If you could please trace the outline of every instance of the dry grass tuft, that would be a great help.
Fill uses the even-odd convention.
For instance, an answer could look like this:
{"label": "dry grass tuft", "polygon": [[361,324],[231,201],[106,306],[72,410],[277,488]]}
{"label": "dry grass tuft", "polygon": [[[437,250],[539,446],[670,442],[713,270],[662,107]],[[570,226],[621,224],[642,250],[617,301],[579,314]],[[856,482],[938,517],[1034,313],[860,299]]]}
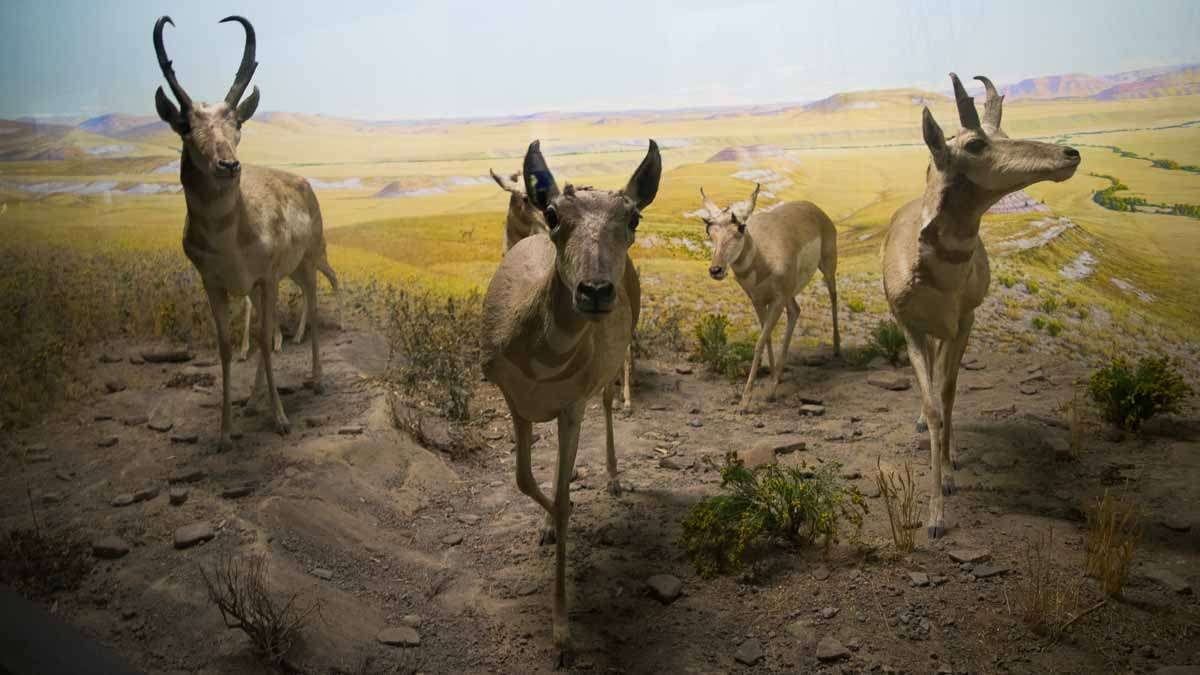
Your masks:
{"label": "dry grass tuft", "polygon": [[257,653],[271,665],[278,666],[283,662],[297,634],[313,615],[319,615],[320,605],[318,601],[299,604],[300,593],[291,593],[281,601],[271,590],[266,556],[262,554],[236,555],[227,552],[218,559],[210,574],[201,566],[200,570],[210,601],[218,608],[227,627],[241,630],[249,637]]}
{"label": "dry grass tuft", "polygon": [[1036,634],[1057,642],[1071,624],[1083,615],[1079,610],[1084,588],[1079,578],[1068,579],[1054,566],[1052,531],[1048,528],[1044,534],[1026,540],[1024,575],[1018,587],[1017,604],[1023,620]]}
{"label": "dry grass tuft", "polygon": [[1087,534],[1085,568],[1087,575],[1099,580],[1106,595],[1114,596],[1118,595],[1126,579],[1142,533],[1138,506],[1132,497],[1117,498],[1112,496],[1107,489],[1102,498],[1097,500],[1087,514]]}
{"label": "dry grass tuft", "polygon": [[910,464],[906,461],[902,472],[885,473],[877,459],[877,473],[876,481],[886,508],[894,544],[897,550],[902,553],[911,552],[915,547],[914,532],[920,528],[921,520],[920,508],[917,502],[916,485]]}

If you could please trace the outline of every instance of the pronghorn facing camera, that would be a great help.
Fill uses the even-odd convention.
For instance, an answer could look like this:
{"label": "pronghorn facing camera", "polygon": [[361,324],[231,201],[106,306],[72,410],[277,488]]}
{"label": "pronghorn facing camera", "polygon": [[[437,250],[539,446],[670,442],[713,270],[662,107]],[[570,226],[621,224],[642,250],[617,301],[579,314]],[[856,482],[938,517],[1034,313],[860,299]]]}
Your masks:
{"label": "pronghorn facing camera", "polygon": [[1040,142],[1009,139],[1000,127],[1003,100],[987,77],[978,76],[987,93],[983,120],[956,74],[950,73],[961,127],[957,134],[947,139],[927,108],[923,110],[922,135],[932,157],[927,169],[925,195],[900,208],[894,215],[881,249],[884,288],[891,310],[906,337],[908,352],[922,396],[922,415],[930,433],[931,465],[928,535],[933,539],[945,534],[944,495],[954,492],[952,415],[959,367],[974,321],[974,312],[987,294],[990,278],[988,256],[979,234],[981,216],[1003,196],[1043,180],[1064,181],[1073,176],[1081,160],[1075,148]]}
{"label": "pronghorn facing camera", "polygon": [[[179,106],[171,101],[160,86],[154,96],[158,115],[182,140],[180,172],[187,209],[183,240],[184,251],[201,276],[214,317],[222,366],[222,409],[218,451],[232,448],[230,305],[231,298],[250,296],[261,316],[259,343],[268,346],[275,335],[278,283],[289,275],[304,291],[312,339],[312,376],[314,392],[322,391],[316,287],[317,272],[328,269],[321,213],[315,194],[306,179],[287,173],[253,166],[242,166],[236,155],[243,124],[252,117],[259,103],[259,88],[241,100],[257,66],[255,31],[248,20],[234,15],[221,21],[240,23],[246,32],[245,48],[235,79],[223,101],[213,104],[194,102],[178,81],[163,44],[163,28],[172,20],[164,15],[154,25],[153,40],[159,66]],[[271,349],[260,349],[260,363],[251,398],[265,386],[277,432],[287,433],[290,427],[275,385]]]}
{"label": "pronghorn facing camera", "polygon": [[[584,412],[589,398],[600,392],[605,415],[607,468],[610,492],[619,493],[612,421],[613,382],[631,340],[641,306],[638,276],[628,255],[642,212],[656,196],[662,164],[657,144],[651,140],[647,154],[623,190],[612,191],[576,188],[568,183],[561,192],[535,140],[529,147],[524,162],[524,181],[530,201],[544,216],[549,232],[525,238],[514,245],[495,272],[485,296],[482,335],[483,369],[489,380],[501,388],[511,413],[517,442],[516,478],[519,489],[546,509],[553,529],[547,533],[556,545],[556,557],[553,618],[555,643],[562,664],[570,658],[570,633],[566,601],[566,539],[570,507],[569,490]],[[531,471],[531,423],[557,419],[559,445],[553,498],[544,495]]]}
{"label": "pronghorn facing camera", "polygon": [[[506,216],[504,243],[505,254],[519,241],[529,236],[549,232],[542,212],[528,199],[520,171],[507,176],[499,175],[489,168],[489,173],[498,186],[510,194],[508,210]],[[623,409],[626,413],[631,412],[632,344],[627,350],[622,371],[622,385]]]}
{"label": "pronghorn facing camera", "polygon": [[[840,340],[836,283],[837,249],[836,232],[832,221],[819,207],[808,201],[785,202],[766,212],[754,213],[760,188],[757,184],[749,201],[721,209],[700,189],[706,212],[703,217],[707,234],[713,244],[713,255],[709,273],[714,280],[723,280],[731,270],[736,280],[749,297],[760,323],[761,330],[739,407],[744,412],[749,410],[752,388],[764,349],[767,353],[772,380],[769,398],[773,398],[781,378],[799,311],[799,305],[795,298],[804,288],[817,270],[821,271],[830,297],[832,313],[834,355],[840,355]],[[779,318],[786,310],[787,318],[778,366],[773,353],[771,335]]]}

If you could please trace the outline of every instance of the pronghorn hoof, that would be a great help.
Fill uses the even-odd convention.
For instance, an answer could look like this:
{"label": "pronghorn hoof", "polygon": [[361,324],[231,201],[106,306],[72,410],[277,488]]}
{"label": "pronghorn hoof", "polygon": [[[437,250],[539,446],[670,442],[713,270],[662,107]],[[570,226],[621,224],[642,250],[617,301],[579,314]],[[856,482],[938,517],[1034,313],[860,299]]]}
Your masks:
{"label": "pronghorn hoof", "polygon": [[275,429],[278,434],[282,436],[290,434],[290,421],[285,417],[280,417],[275,420]]}
{"label": "pronghorn hoof", "polygon": [[620,497],[624,491],[618,479],[614,479],[609,480],[607,489],[610,495],[616,497]]}
{"label": "pronghorn hoof", "polygon": [[944,526],[939,525],[935,526],[928,526],[927,529],[928,539],[933,540],[940,538],[945,535],[945,530]]}
{"label": "pronghorn hoof", "polygon": [[949,496],[957,493],[957,488],[955,482],[951,477],[943,480],[941,489],[944,496]]}
{"label": "pronghorn hoof", "polygon": [[551,525],[542,529],[539,535],[539,546],[546,546],[556,544],[557,539],[555,530]]}
{"label": "pronghorn hoof", "polygon": [[918,420],[915,426],[917,433],[924,433],[928,432],[928,424],[923,420]]}
{"label": "pronghorn hoof", "polygon": [[313,379],[311,389],[315,395],[321,395],[325,393],[325,386],[321,379]]}

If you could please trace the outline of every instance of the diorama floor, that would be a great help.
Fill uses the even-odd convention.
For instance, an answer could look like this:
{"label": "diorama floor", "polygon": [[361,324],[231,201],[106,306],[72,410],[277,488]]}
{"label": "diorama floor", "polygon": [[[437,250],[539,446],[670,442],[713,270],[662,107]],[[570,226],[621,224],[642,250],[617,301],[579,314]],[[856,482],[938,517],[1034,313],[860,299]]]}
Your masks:
{"label": "diorama floor", "polygon": [[[867,383],[873,370],[853,370],[822,350],[794,349],[777,398],[764,401],[770,378],[761,377],[751,414],[735,413],[739,384],[705,374],[684,357],[638,361],[631,414],[615,416],[623,496],[605,490],[603,415],[595,401],[585,421],[572,493],[568,591],[577,670],[599,672],[1152,672],[1169,665],[1200,664],[1200,606],[1189,584],[1200,581],[1200,419],[1195,410],[1148,424],[1138,436],[1121,439],[1090,423],[1078,459],[1061,458],[1068,433],[1061,410],[1084,366],[1062,357],[969,352],[956,409],[960,493],[947,499],[949,534],[932,543],[919,531],[914,553],[895,556],[874,475],[910,463],[923,491],[929,459],[925,437],[916,433],[917,391],[889,391]],[[289,667],[312,673],[469,672],[531,673],[554,669],[551,623],[553,548],[536,542],[545,513],[515,487],[511,427],[500,392],[485,383],[474,405],[489,449],[456,459],[423,449],[395,428],[381,379],[388,343],[368,331],[324,331],[325,394],[306,389],[310,346],[287,344],[275,363],[292,433],[276,435],[266,417],[236,409],[234,450],[216,454],[221,374],[215,354],[202,352],[182,364],[131,363],[152,345],[124,341],[97,346],[88,394],[34,427],[8,438],[0,467],[0,531],[36,529],[90,556],[93,542],[115,535],[131,549],[119,559],[97,559],[76,578],[33,591],[36,600],[146,672],[263,673],[244,634],[227,628],[207,597],[200,573],[228,551],[266,553],[274,589],[321,602],[288,658]],[[703,581],[679,547],[680,519],[698,499],[719,493],[718,465],[727,451],[802,443],[805,447],[777,457],[783,464],[839,461],[848,480],[869,496],[864,546],[843,542],[828,551],[768,545],[743,575]],[[1050,530],[1055,563],[1070,577],[1081,576],[1086,508],[1107,489],[1137,499],[1145,530],[1124,593],[1082,617],[1054,644],[1034,634],[1022,621],[1019,601],[1030,541]],[[555,424],[535,425],[534,466],[539,481],[552,482],[557,444]],[[669,574],[683,581],[680,595],[667,604],[649,594],[646,579]],[[387,646],[378,641],[382,630],[401,626],[416,628],[419,646]],[[177,530],[197,523],[212,529],[198,545],[176,548]],[[254,360],[235,364],[235,398],[249,394]],[[960,550],[983,550],[991,575],[951,559]],[[819,660],[817,646],[830,637],[845,653]],[[821,402],[822,416],[800,416],[800,398]],[[1103,598],[1090,579],[1083,585],[1086,607]],[[186,488],[186,502],[172,506],[169,488]],[[119,495],[135,496],[130,505],[113,506]]]}

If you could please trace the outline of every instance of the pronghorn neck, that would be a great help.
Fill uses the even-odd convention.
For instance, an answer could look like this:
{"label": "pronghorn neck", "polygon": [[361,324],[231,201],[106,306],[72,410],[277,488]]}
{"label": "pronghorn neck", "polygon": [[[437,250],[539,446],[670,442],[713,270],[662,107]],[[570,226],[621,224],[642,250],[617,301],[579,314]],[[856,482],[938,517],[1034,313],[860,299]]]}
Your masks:
{"label": "pronghorn neck", "polygon": [[555,271],[551,276],[543,307],[543,341],[558,354],[564,354],[572,350],[591,329],[594,324],[582,316],[574,307],[574,293],[561,280]]}
{"label": "pronghorn neck", "polygon": [[960,173],[949,177],[931,166],[923,203],[922,214],[921,241],[929,246],[920,248],[922,257],[933,255],[940,263],[961,264],[970,260],[981,243],[978,235],[982,216],[1002,195],[995,195],[974,184]]}
{"label": "pronghorn neck", "polygon": [[189,218],[198,222],[219,226],[232,222],[241,202],[241,190],[240,179],[223,183],[219,183],[195,167],[186,147],[181,155],[180,179],[183,187]]}
{"label": "pronghorn neck", "polygon": [[762,256],[756,245],[748,224],[742,238],[742,246],[738,255],[730,264],[730,268],[739,281],[753,284],[757,279],[762,260]]}

